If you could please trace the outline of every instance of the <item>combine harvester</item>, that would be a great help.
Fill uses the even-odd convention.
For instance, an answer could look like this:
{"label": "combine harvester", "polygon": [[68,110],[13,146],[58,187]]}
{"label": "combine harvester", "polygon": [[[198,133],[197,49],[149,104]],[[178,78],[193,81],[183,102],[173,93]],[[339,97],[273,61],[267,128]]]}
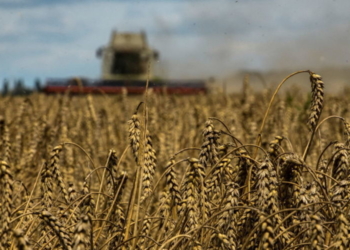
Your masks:
{"label": "combine harvester", "polygon": [[61,79],[47,79],[43,91],[48,94],[55,93],[64,93],[68,91],[73,94],[97,93],[114,94],[119,94],[127,91],[128,94],[140,94],[144,93],[147,80],[149,77],[149,87],[155,93],[178,94],[194,94],[207,93],[208,89],[204,80],[159,80],[154,77],[154,63],[158,58],[158,53],[148,46],[145,33],[118,33],[114,30],[111,35],[110,41],[107,47],[103,47],[97,50],[97,56],[102,58],[102,79],[96,79],[77,78]]}

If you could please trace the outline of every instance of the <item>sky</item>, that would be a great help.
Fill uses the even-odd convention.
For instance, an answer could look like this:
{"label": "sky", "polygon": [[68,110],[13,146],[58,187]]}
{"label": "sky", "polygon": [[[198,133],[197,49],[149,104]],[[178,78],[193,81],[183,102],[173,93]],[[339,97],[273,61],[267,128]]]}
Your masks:
{"label": "sky", "polygon": [[220,77],[228,76],[243,70],[263,71],[276,70],[291,70],[318,69],[326,67],[350,68],[350,0],[230,0],[149,0],[138,1],[134,0],[124,1],[91,0],[79,1],[69,0],[0,0],[0,78],[14,79],[23,78],[26,84],[32,84],[35,78],[62,78],[74,76],[81,76],[91,78],[99,78],[101,73],[101,61],[95,54],[97,48],[107,44],[112,29],[122,32],[138,32],[142,30],[146,32],[149,44],[160,53],[160,59],[157,63],[158,74],[165,78],[178,79]]}

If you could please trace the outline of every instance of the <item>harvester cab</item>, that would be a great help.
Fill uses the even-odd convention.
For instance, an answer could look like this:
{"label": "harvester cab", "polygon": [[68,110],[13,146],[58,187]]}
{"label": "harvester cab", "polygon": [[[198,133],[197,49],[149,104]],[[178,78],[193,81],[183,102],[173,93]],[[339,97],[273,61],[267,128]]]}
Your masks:
{"label": "harvester cab", "polygon": [[102,58],[102,79],[109,80],[147,80],[147,76],[151,80],[154,76],[154,63],[158,56],[158,52],[151,49],[148,45],[145,32],[137,33],[120,33],[113,31],[111,35],[109,43],[106,47],[102,47],[97,50],[97,56]]}

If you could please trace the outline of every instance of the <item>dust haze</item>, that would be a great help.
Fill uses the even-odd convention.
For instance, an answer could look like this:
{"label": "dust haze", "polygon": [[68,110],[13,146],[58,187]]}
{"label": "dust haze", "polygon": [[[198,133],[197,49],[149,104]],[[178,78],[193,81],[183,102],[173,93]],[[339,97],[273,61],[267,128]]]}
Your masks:
{"label": "dust haze", "polygon": [[[176,78],[203,78],[214,77],[226,82],[231,82],[229,89],[235,90],[239,88],[245,74],[250,72],[252,81],[259,81],[254,75],[260,75],[270,84],[280,81],[285,76],[294,71],[308,69],[317,72],[325,78],[325,82],[331,85],[330,91],[340,91],[348,82],[350,75],[350,52],[349,48],[350,40],[350,22],[345,8],[350,7],[349,3],[342,1],[332,3],[320,0],[318,5],[315,1],[296,1],[295,5],[288,5],[281,1],[240,1],[232,2],[222,1],[216,5],[211,2],[200,4],[196,1],[187,3],[183,17],[177,25],[183,28],[181,39],[178,37],[177,30],[172,27],[172,23],[167,24],[167,19],[156,18],[159,30],[154,39],[154,44],[161,52],[161,59],[160,68],[165,65],[167,70],[163,70],[165,77]],[[261,83],[256,83],[258,87]]]}

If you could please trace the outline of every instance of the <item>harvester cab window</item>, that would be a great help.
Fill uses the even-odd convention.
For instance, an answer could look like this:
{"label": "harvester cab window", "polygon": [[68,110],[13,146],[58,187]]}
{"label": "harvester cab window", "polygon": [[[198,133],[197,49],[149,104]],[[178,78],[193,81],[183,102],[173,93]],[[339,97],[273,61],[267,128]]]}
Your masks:
{"label": "harvester cab window", "polygon": [[143,58],[141,58],[141,54],[140,53],[128,52],[118,52],[114,53],[114,58],[112,68],[112,73],[115,74],[126,74],[124,75],[133,74],[141,74],[145,73],[146,68],[145,65]]}

